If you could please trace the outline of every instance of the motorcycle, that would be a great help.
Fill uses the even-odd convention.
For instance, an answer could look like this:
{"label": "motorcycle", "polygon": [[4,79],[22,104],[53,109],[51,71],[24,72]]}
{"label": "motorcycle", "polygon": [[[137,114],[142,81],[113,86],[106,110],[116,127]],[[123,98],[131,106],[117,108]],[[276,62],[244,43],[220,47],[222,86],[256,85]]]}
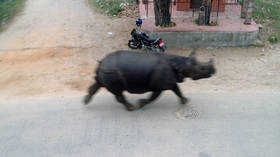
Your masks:
{"label": "motorcycle", "polygon": [[153,52],[158,52],[164,53],[166,49],[166,46],[161,38],[151,38],[147,35],[146,34],[141,32],[137,32],[136,29],[133,29],[131,32],[132,39],[128,41],[128,46],[132,49],[140,49],[144,48]]}
{"label": "motorcycle", "polygon": [[[131,40],[128,41],[128,47],[130,47],[132,49],[140,49],[145,48],[143,49],[149,50],[153,52],[162,53],[164,53],[166,49],[166,46],[161,38],[150,38],[147,34],[140,31],[138,31],[135,29],[134,28],[131,32],[131,36],[132,36]],[[139,18],[136,20],[136,24],[139,29],[141,29],[142,21],[143,20]]]}

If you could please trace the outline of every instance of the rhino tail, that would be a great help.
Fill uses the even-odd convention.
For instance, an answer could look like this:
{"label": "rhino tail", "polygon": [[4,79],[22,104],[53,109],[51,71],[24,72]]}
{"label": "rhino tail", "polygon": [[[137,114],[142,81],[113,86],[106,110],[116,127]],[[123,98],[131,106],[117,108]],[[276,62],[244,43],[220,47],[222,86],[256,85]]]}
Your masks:
{"label": "rhino tail", "polygon": [[95,83],[91,85],[88,89],[88,93],[84,98],[84,104],[87,105],[90,101],[95,93],[99,90],[101,86],[99,82],[95,82]]}

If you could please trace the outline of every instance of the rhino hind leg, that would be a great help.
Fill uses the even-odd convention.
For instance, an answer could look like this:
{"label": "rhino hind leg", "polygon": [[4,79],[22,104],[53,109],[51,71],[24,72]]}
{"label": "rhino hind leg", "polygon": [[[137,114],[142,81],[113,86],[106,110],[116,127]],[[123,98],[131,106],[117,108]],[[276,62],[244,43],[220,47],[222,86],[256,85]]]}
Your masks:
{"label": "rhino hind leg", "polygon": [[128,102],[123,94],[119,94],[114,96],[116,97],[116,98],[118,102],[122,103],[126,108],[128,111],[132,111],[136,109],[137,108]]}
{"label": "rhino hind leg", "polygon": [[184,97],[182,93],[177,85],[177,84],[173,87],[172,91],[180,98],[181,104],[186,104],[189,100],[185,97]]}
{"label": "rhino hind leg", "polygon": [[145,99],[141,99],[139,100],[139,104],[140,108],[141,108],[155,100],[157,98],[158,98],[162,91],[154,91],[150,97],[151,98]]}
{"label": "rhino hind leg", "polygon": [[95,83],[89,87],[88,92],[88,93],[84,98],[84,103],[85,105],[89,103],[93,96],[100,88],[101,87],[99,83],[97,82]]}

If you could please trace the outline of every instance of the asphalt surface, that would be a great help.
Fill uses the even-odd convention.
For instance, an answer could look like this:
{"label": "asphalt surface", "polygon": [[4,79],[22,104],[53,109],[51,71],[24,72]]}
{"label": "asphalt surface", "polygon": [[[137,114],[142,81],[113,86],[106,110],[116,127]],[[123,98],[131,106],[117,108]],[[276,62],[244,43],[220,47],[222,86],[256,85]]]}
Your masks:
{"label": "asphalt surface", "polygon": [[[68,97],[50,97],[31,99],[0,100],[0,157],[45,157],[49,156],[56,157],[100,157],[166,157],[278,157],[280,153],[279,147],[280,143],[280,94],[262,93],[197,93],[189,94],[185,93],[191,100],[187,105],[181,106],[176,96],[170,92],[166,92],[155,102],[147,106],[143,109],[131,112],[126,111],[122,105],[116,102],[113,96],[104,91],[100,91],[88,106],[83,106],[81,102],[82,96]],[[129,95],[128,99],[135,103],[141,96]]]}

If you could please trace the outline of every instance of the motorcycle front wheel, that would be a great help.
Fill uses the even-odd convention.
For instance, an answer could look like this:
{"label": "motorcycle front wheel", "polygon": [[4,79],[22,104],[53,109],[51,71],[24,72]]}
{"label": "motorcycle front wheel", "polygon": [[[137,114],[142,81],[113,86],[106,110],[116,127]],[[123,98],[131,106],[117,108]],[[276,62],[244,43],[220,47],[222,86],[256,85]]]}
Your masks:
{"label": "motorcycle front wheel", "polygon": [[131,39],[133,40],[129,40],[128,43],[128,47],[132,49],[139,49],[140,47],[140,43],[135,41],[136,40]]}

